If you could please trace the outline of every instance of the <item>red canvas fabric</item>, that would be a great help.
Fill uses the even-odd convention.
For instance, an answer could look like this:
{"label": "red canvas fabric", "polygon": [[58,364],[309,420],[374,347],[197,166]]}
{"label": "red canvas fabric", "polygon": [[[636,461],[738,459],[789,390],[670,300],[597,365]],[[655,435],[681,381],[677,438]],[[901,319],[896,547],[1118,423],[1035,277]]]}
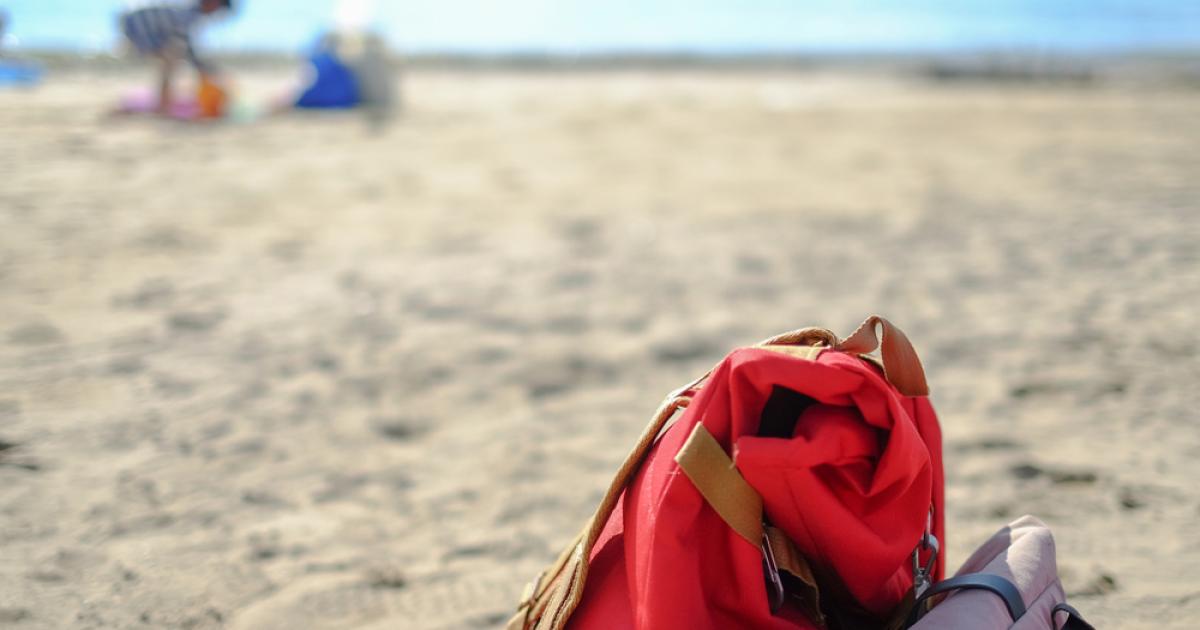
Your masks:
{"label": "red canvas fabric", "polygon": [[[832,578],[860,607],[884,617],[902,600],[912,584],[911,554],[923,534],[932,507],[932,532],[944,543],[941,438],[936,416],[927,398],[900,396],[875,366],[855,356],[827,349],[812,361],[761,348],[735,350],[719,364],[683,415],[661,437],[624,494],[592,551],[585,593],[568,626],[574,630],[664,629],[711,630],[737,628],[788,629],[817,627],[790,605],[774,616],[769,610],[759,550],[728,527],[675,464],[674,457],[697,423],[702,423],[732,457],[741,474],[763,496],[764,512],[772,524],[785,532],[818,573]],[[803,410],[791,439],[757,436],[762,409],[776,385],[811,396],[817,403]],[[942,579],[942,566],[935,566],[934,579]]]}

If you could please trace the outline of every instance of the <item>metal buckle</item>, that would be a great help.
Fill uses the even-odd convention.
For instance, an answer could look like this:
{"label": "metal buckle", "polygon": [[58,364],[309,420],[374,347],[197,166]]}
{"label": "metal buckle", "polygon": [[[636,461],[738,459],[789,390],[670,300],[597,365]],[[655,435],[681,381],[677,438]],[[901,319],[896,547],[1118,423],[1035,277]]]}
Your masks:
{"label": "metal buckle", "polygon": [[[919,599],[924,592],[931,586],[933,569],[937,560],[940,546],[936,537],[928,531],[923,536],[921,541],[914,549],[912,555],[913,577],[913,586],[914,598]],[[920,566],[920,553],[924,550],[929,550],[930,554],[925,566]]]}
{"label": "metal buckle", "polygon": [[761,547],[764,577],[767,593],[770,612],[774,614],[778,612],[784,602],[785,592],[775,556],[768,536],[764,528]]}
{"label": "metal buckle", "polygon": [[[914,598],[919,599],[924,592],[931,586],[933,569],[937,560],[940,546],[938,540],[932,533],[933,515],[933,507],[931,506],[927,516],[925,528],[921,541],[914,549],[912,555],[913,587]],[[920,566],[920,552],[931,550],[929,558],[924,567]]]}

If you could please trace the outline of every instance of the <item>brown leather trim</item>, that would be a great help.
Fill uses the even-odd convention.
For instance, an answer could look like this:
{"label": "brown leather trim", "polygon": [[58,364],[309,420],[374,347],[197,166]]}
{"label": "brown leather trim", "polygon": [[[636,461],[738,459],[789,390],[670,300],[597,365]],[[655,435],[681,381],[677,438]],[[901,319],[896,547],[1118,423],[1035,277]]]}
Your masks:
{"label": "brown leather trim", "polygon": [[786,585],[790,587],[789,595],[799,600],[802,609],[808,617],[823,628],[827,623],[820,607],[820,591],[814,574],[807,560],[783,531],[767,525],[765,532],[775,557],[776,565],[780,571],[787,572],[796,579]]}
{"label": "brown leather trim", "polygon": [[[883,317],[875,315],[868,318],[848,337],[835,346],[837,350],[860,355],[869,353],[879,347],[886,378],[905,396],[927,396],[929,392],[923,367],[911,343],[903,332]],[[882,329],[881,338],[876,336],[876,326]]]}
{"label": "brown leather trim", "polygon": [[765,344],[758,347],[790,356],[811,361],[815,361],[822,351],[829,349],[825,346],[804,346],[773,344]]}
{"label": "brown leather trim", "polygon": [[702,424],[697,424],[688,439],[675,456],[675,460],[708,503],[731,528],[756,548],[761,544],[762,532],[762,501],[760,496],[741,475],[721,446]]}

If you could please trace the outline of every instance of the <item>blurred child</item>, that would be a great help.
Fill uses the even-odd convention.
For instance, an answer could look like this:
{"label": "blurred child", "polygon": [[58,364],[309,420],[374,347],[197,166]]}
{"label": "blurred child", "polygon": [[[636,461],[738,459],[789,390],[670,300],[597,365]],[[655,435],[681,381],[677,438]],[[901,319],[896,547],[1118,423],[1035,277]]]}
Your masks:
{"label": "blurred child", "polygon": [[192,34],[204,17],[222,10],[232,10],[232,0],[191,0],[187,2],[162,2],[148,3],[124,13],[120,19],[121,30],[128,43],[142,55],[157,59],[161,65],[157,108],[159,112],[165,114],[171,111],[172,99],[171,87],[174,73],[179,61],[185,58],[190,62],[200,76],[202,83],[215,84],[215,68],[198,57],[194,48]]}

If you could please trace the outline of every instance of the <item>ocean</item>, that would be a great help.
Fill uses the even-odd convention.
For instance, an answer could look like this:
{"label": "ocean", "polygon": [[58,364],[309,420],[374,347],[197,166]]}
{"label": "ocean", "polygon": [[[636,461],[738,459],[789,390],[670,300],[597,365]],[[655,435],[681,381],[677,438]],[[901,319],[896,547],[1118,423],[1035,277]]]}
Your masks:
{"label": "ocean", "polygon": [[[1200,49],[1200,2],[1179,0],[791,0],[510,0],[503,2],[448,0],[414,2],[354,0],[241,0],[235,14],[212,22],[203,35],[205,46],[226,51],[293,51],[312,41],[318,33],[337,23],[369,23],[384,33],[395,47],[405,52],[594,54],[599,53],[697,53],[704,54],[1016,51],[1087,53]],[[101,51],[111,49],[116,40],[115,17],[126,3],[97,0],[0,0],[0,7],[8,13],[7,48]]]}

